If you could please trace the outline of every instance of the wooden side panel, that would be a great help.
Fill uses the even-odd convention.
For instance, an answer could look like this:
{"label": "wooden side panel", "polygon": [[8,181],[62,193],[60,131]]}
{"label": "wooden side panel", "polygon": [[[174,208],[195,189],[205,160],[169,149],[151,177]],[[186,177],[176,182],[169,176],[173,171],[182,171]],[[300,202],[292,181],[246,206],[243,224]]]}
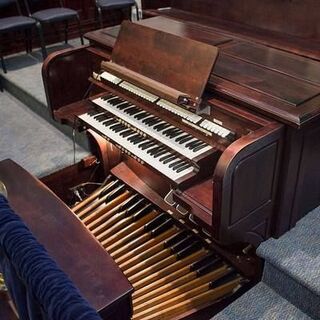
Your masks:
{"label": "wooden side panel", "polygon": [[48,105],[53,116],[54,111],[64,106],[79,100],[83,99],[86,92],[89,87],[89,83],[88,79],[92,72],[92,68],[88,53],[85,46],[74,49],[68,49],[51,54],[45,61],[42,68],[42,74]]}
{"label": "wooden side panel", "polygon": [[237,242],[243,242],[250,243],[256,246],[267,238],[271,236],[271,226],[275,203],[278,180],[280,158],[282,153],[282,127],[278,125],[272,125],[273,129],[263,128],[254,133],[254,137],[249,135],[240,139],[231,145],[223,154],[218,163],[213,179],[214,184],[213,227],[213,237],[223,244],[231,244]]}
{"label": "wooden side panel", "polygon": [[319,120],[310,127],[299,131],[295,131],[289,128],[286,133],[284,155],[281,171],[281,183],[278,201],[279,205],[276,211],[276,222],[274,228],[274,235],[278,237],[295,225],[297,221],[310,211],[319,205],[320,201],[320,171],[319,167],[320,151],[319,137],[320,133]]}

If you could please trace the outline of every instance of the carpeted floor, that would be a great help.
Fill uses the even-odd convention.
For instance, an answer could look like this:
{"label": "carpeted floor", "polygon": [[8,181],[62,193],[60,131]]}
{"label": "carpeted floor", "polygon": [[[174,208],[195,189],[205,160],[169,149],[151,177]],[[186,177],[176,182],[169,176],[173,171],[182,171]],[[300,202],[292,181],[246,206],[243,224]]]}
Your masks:
{"label": "carpeted floor", "polygon": [[[38,177],[42,177],[53,172],[73,164],[73,159],[74,155],[73,148],[73,143],[71,139],[33,112],[27,107],[8,93],[1,93],[0,104],[0,160],[10,158]],[[76,144],[76,160],[79,160],[89,153],[85,150]]]}
{"label": "carpeted floor", "polygon": [[[45,106],[47,106],[44,88],[43,85],[41,73],[42,63],[42,57],[41,52],[38,48],[28,55],[24,52],[5,57],[5,62],[8,71],[5,75],[0,67],[0,75],[2,72],[2,76],[10,82],[15,84],[18,87],[23,88],[24,91],[33,94],[31,95]],[[73,39],[69,40],[68,44],[60,43],[62,44],[55,44],[47,47],[48,54],[59,50],[74,47],[80,46],[80,39]]]}

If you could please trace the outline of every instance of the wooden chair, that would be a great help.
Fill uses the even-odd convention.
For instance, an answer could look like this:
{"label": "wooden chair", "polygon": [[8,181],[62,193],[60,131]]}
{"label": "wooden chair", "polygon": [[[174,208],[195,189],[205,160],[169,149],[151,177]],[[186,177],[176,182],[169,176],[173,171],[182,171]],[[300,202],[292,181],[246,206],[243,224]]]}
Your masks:
{"label": "wooden chair", "polygon": [[[21,8],[17,0],[0,0],[0,9],[2,10],[6,8],[11,6],[15,6],[16,8],[17,15],[1,18],[0,19],[0,36],[11,32],[20,31],[24,31],[26,40],[26,49],[27,53],[31,51],[31,29],[36,26],[36,22],[33,18],[22,15]],[[2,68],[5,73],[7,72],[2,52],[3,48],[2,40],[0,43],[0,55]],[[40,44],[43,49],[44,44],[40,35]]]}
{"label": "wooden chair", "polygon": [[103,22],[102,11],[105,11],[115,9],[122,9],[129,8],[132,10],[133,5],[134,6],[136,10],[137,19],[139,20],[139,11],[138,6],[135,0],[96,0],[96,5],[100,27],[103,28]]}
{"label": "wooden chair", "polygon": [[[33,12],[34,7],[38,3],[43,2],[43,0],[24,0],[25,5],[28,12],[29,16],[33,18],[37,21],[36,25],[43,40],[43,30],[42,26],[45,24],[49,24],[57,22],[65,22],[65,27],[64,31],[65,35],[65,41],[67,44],[68,38],[68,22],[71,20],[76,20],[78,27],[79,32],[82,46],[84,44],[83,39],[81,28],[80,19],[77,11],[64,7],[63,0],[59,0],[60,7],[50,8]],[[47,56],[47,52],[45,46],[42,53],[45,58]]]}

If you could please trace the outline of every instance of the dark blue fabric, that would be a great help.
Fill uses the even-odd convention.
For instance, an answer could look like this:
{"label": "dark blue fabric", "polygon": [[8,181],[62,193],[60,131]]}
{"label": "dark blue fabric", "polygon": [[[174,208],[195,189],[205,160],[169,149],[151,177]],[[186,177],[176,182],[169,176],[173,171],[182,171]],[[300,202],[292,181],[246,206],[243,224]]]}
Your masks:
{"label": "dark blue fabric", "polygon": [[97,3],[97,5],[104,9],[117,9],[134,6],[135,5],[135,1],[133,0],[98,0]]}
{"label": "dark blue fabric", "polygon": [[18,30],[28,28],[30,28],[35,25],[36,21],[34,19],[24,16],[11,16],[13,17],[1,18],[0,21],[0,32],[5,32]]}
{"label": "dark blue fabric", "polygon": [[66,274],[59,268],[55,262],[48,254],[44,247],[40,245],[20,218],[10,207],[5,197],[0,194],[0,261],[5,281],[11,296],[17,308],[21,320],[96,320],[101,319],[96,312],[80,294]]}
{"label": "dark blue fabric", "polygon": [[49,8],[51,9],[47,9],[39,11],[38,11],[32,14],[32,17],[41,22],[49,23],[50,22],[58,21],[62,21],[77,17],[77,12],[74,10],[66,8]]}

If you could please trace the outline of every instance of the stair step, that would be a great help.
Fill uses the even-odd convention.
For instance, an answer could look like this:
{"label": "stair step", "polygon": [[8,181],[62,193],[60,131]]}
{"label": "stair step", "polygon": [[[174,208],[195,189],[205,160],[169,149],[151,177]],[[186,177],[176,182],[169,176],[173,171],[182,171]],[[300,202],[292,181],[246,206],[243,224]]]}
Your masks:
{"label": "stair step", "polygon": [[[48,175],[61,169],[72,165],[74,162],[73,141],[65,135],[31,110],[6,92],[1,94],[1,102],[6,108],[0,108],[0,161],[9,158],[15,161],[30,172],[40,178]],[[90,154],[90,153],[78,145],[76,145],[76,162]]]}
{"label": "stair step", "polygon": [[304,312],[314,318],[320,319],[320,229],[319,225],[320,219],[320,207],[311,212],[298,222],[296,226],[291,230],[278,239],[270,239],[260,245],[257,251],[258,255],[266,261],[263,278],[262,280],[279,294],[288,300]]}
{"label": "stair step", "polygon": [[310,320],[312,319],[285,299],[279,295],[265,283],[261,282],[254,287],[226,308],[211,319],[212,320],[282,320],[286,319],[295,320]]}

